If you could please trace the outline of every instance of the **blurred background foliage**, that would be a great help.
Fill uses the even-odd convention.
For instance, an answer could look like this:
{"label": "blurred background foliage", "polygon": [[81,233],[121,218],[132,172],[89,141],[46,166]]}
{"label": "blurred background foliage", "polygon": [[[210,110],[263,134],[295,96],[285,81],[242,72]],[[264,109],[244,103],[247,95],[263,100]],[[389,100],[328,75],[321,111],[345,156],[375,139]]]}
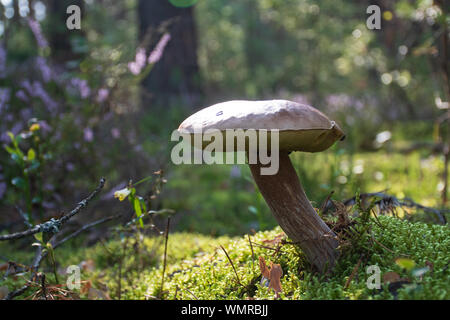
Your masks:
{"label": "blurred background foliage", "polygon": [[[59,214],[61,210],[80,198],[102,175],[108,179],[107,191],[95,208],[95,215],[105,211],[122,212],[126,207],[112,198],[114,191],[162,169],[167,182],[156,201],[151,187],[143,191],[151,209],[170,208],[176,210],[173,228],[217,235],[242,233],[271,228],[276,224],[253,182],[247,166],[224,166],[172,165],[170,159],[170,134],[186,116],[202,107],[221,101],[236,99],[287,99],[313,105],[338,122],[347,134],[347,139],[323,154],[292,154],[292,158],[309,197],[317,208],[332,190],[334,199],[343,200],[359,192],[385,191],[400,198],[409,197],[425,205],[443,207],[447,206],[448,121],[449,105],[448,2],[433,0],[366,1],[308,0],[200,0],[191,8],[175,8],[166,0],[89,0],[69,1],[1,0],[0,37],[0,126],[1,144],[13,148],[10,131],[18,143],[18,149],[0,148],[0,223],[3,229],[20,224],[17,207],[39,221]],[[69,31],[65,26],[65,7],[73,1],[82,8],[82,29]],[[381,7],[381,31],[366,28],[367,8],[372,3]]]}

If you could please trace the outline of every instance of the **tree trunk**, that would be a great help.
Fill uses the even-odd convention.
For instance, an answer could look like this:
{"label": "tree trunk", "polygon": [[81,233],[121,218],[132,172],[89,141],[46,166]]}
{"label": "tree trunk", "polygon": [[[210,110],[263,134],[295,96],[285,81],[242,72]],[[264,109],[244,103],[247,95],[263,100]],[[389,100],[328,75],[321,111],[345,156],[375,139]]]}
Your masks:
{"label": "tree trunk", "polygon": [[143,106],[148,105],[152,102],[157,105],[166,105],[172,101],[181,98],[183,103],[192,106],[197,102],[200,94],[199,70],[197,60],[197,38],[193,12],[193,7],[183,8],[174,7],[168,0],[139,0],[138,8],[139,22],[139,34],[140,40],[145,46],[148,53],[152,50],[164,32],[170,32],[171,38],[165,49],[161,60],[157,62],[148,76],[142,81],[143,93]]}
{"label": "tree trunk", "polygon": [[266,201],[279,224],[289,238],[293,240],[300,247],[307,257],[308,261],[320,272],[325,272],[329,270],[334,266],[337,255],[336,249],[338,245],[335,235],[319,216],[311,205],[303,189],[291,162],[287,152],[280,152],[280,160],[278,173],[274,175],[260,175],[261,164],[249,164],[253,177]]}
{"label": "tree trunk", "polygon": [[50,20],[50,27],[48,28],[49,42],[52,52],[52,59],[56,62],[62,64],[72,60],[80,60],[83,58],[83,54],[79,52],[74,52],[71,41],[76,37],[80,39],[84,38],[83,25],[81,30],[69,30],[66,25],[66,21],[69,16],[66,11],[70,5],[76,5],[80,7],[82,16],[84,12],[84,0],[48,0],[48,16]]}

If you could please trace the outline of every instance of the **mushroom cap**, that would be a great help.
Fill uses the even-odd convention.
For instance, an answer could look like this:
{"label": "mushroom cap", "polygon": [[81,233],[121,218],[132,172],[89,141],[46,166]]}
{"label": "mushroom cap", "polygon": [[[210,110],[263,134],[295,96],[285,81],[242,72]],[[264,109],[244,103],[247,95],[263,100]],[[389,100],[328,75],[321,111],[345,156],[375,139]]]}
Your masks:
{"label": "mushroom cap", "polygon": [[[279,149],[286,151],[296,151],[317,152],[325,150],[331,146],[336,141],[343,138],[344,134],[337,124],[329,119],[320,111],[310,106],[286,100],[275,100],[255,101],[236,100],[219,103],[203,109],[195,113],[182,122],[178,129],[181,135],[192,135],[201,130],[204,136],[206,130],[216,129],[223,133],[229,130],[243,129],[265,130],[279,130]],[[210,143],[203,143],[203,148]],[[269,140],[271,135],[268,131]]]}

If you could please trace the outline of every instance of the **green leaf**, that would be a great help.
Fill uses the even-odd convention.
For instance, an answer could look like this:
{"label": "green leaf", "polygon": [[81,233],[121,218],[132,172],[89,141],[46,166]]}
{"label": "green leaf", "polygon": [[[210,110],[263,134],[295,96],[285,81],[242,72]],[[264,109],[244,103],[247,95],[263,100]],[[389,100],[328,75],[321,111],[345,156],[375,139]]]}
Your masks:
{"label": "green leaf", "polygon": [[27,159],[28,161],[32,161],[36,158],[36,154],[34,150],[35,149],[30,148],[28,151],[27,155]]}
{"label": "green leaf", "polygon": [[[134,208],[136,215],[138,218],[142,215],[142,211],[139,199],[138,200],[138,197],[134,198]],[[142,219],[139,219],[140,226],[142,227],[144,226],[143,223]]]}
{"label": "green leaf", "polygon": [[395,261],[396,264],[401,267],[409,271],[413,269],[415,265],[416,264],[414,260],[406,258],[397,258]]}
{"label": "green leaf", "polygon": [[24,188],[25,190],[25,180],[23,178],[19,177],[16,177],[12,179],[11,183],[18,188],[23,190]]}
{"label": "green leaf", "polygon": [[152,176],[149,176],[145,178],[140,180],[140,181],[137,182],[132,185],[135,186],[136,186],[142,183],[152,179]]}
{"label": "green leaf", "polygon": [[147,208],[144,198],[140,197],[138,197],[141,207],[143,212],[147,212]]}
{"label": "green leaf", "polygon": [[14,145],[16,145],[16,142],[14,134],[11,132],[7,132],[7,134],[10,138]]}
{"label": "green leaf", "polygon": [[34,236],[36,240],[38,240],[41,244],[43,241],[43,234],[41,231],[40,233],[36,233]]}

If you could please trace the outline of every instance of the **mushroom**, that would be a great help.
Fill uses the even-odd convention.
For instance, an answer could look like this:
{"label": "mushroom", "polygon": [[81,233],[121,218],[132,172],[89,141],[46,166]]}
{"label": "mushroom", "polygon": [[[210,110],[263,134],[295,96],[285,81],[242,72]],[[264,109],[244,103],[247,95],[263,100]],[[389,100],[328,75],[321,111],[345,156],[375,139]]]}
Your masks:
{"label": "mushroom", "polygon": [[[260,174],[265,166],[259,159],[253,163],[249,163],[252,175],[265,200],[282,229],[291,240],[301,248],[310,263],[320,272],[326,272],[332,269],[338,256],[337,248],[338,242],[334,233],[320,217],[309,201],[305,193],[289,158],[289,153],[293,151],[318,152],[326,150],[338,140],[343,139],[344,134],[337,124],[329,119],[322,113],[313,107],[285,100],[255,101],[246,101],[241,100],[219,103],[201,110],[187,118],[179,127],[178,132],[183,134],[195,135],[199,128],[204,132],[210,129],[220,130],[224,136],[228,129],[254,129],[258,132],[277,129],[279,139],[279,168],[277,173],[272,175]],[[250,153],[256,151],[246,146],[246,151],[250,160]]]}

